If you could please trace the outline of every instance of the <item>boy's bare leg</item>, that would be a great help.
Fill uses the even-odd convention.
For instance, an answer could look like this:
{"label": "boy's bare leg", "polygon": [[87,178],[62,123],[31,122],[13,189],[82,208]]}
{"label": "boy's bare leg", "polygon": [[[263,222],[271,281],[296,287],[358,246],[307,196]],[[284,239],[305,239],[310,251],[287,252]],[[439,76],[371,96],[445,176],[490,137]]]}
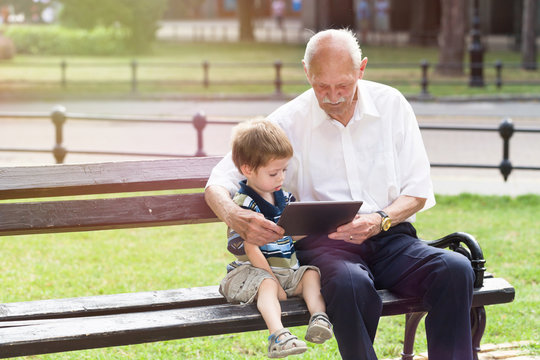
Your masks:
{"label": "boy's bare leg", "polygon": [[310,269],[306,270],[299,285],[296,290],[294,295],[298,295],[301,293],[310,313],[313,314],[319,312],[326,312],[326,308],[324,300],[321,293],[320,278],[319,273],[315,270]]}
{"label": "boy's bare leg", "polygon": [[281,307],[278,298],[278,285],[275,280],[267,278],[263,280],[259,288],[257,298],[257,307],[263,318],[268,328],[270,335],[282,329],[283,325],[281,321]]}

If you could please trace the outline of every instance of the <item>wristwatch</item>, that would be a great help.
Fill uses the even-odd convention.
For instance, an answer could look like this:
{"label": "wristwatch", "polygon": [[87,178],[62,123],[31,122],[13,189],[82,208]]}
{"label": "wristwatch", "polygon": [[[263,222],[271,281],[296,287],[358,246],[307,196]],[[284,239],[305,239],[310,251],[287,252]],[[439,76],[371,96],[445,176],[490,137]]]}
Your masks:
{"label": "wristwatch", "polygon": [[384,211],[380,210],[375,212],[380,215],[382,219],[380,227],[381,231],[386,231],[390,228],[392,223],[391,220],[388,215]]}

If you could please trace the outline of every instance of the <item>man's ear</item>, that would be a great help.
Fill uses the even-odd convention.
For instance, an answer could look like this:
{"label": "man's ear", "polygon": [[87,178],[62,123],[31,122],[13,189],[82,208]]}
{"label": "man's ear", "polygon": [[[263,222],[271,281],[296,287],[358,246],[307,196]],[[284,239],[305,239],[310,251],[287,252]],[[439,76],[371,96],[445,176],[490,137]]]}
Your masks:
{"label": "man's ear", "polygon": [[308,83],[312,84],[311,83],[308,69],[307,67],[304,60],[302,60],[302,62],[304,70]]}
{"label": "man's ear", "polygon": [[365,57],[364,58],[361,62],[359,72],[359,79],[361,80],[363,78],[365,71],[367,65],[368,59],[369,58]]}

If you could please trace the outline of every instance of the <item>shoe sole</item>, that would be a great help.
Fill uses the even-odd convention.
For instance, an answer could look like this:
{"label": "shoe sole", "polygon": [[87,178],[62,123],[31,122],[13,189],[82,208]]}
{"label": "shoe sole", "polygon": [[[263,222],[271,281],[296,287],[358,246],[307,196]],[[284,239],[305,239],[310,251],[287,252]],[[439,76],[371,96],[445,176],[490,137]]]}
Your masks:
{"label": "shoe sole", "polygon": [[306,331],[305,340],[316,344],[321,344],[328,340],[332,338],[333,334],[331,330],[325,327],[313,325],[314,326],[309,327],[307,333]]}

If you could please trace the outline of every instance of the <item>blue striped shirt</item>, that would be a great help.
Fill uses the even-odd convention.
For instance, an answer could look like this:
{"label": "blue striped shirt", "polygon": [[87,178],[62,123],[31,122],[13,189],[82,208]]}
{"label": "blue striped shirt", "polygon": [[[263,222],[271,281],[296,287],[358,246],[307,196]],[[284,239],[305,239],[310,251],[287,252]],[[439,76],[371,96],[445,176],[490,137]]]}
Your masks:
{"label": "blue striped shirt", "polygon": [[[263,214],[266,219],[277,223],[285,206],[290,202],[295,201],[294,197],[291,193],[281,190],[274,192],[275,205],[272,204],[265,200],[257,193],[252,188],[248,186],[245,180],[240,183],[240,188],[233,198],[234,202],[243,208],[251,210]],[[299,269],[299,264],[295,252],[293,241],[290,236],[286,236],[278,240],[259,247],[271,267],[276,268],[284,268]],[[249,264],[248,256],[245,253],[243,245],[244,241],[235,231],[229,228],[228,231],[228,242],[227,249],[238,258],[227,266],[227,272],[243,264]]]}

